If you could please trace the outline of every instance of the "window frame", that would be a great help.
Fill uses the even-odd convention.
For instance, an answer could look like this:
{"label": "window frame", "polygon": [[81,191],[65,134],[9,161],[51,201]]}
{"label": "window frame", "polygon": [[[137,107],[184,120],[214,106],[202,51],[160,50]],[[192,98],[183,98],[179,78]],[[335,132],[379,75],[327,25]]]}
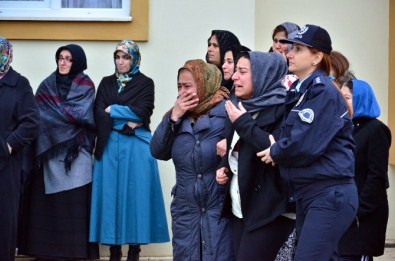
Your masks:
{"label": "window frame", "polygon": [[132,19],[130,12],[130,0],[122,0],[122,8],[61,8],[61,0],[49,0],[27,1],[7,0],[5,1],[0,1],[2,5],[0,8],[0,20],[15,20],[19,21],[23,20],[34,21],[131,21]]}
{"label": "window frame", "polygon": [[130,0],[131,4],[131,13],[133,20],[128,22],[90,21],[6,21],[0,20],[0,27],[3,36],[11,40],[71,40],[114,41],[118,41],[124,39],[131,39],[135,41],[148,41],[149,2],[149,0]]}

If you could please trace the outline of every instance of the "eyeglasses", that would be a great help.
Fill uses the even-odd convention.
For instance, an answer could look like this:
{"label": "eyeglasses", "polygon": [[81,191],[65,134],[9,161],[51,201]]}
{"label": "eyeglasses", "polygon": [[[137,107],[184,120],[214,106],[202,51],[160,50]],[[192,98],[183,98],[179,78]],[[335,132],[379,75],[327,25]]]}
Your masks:
{"label": "eyeglasses", "polygon": [[57,60],[59,62],[64,61],[68,63],[72,63],[73,61],[73,59],[69,56],[64,57],[60,56],[59,56]]}
{"label": "eyeglasses", "polygon": [[280,40],[286,40],[284,39],[279,39],[275,38],[274,37],[273,42],[276,43],[284,44],[285,43],[281,43]]}

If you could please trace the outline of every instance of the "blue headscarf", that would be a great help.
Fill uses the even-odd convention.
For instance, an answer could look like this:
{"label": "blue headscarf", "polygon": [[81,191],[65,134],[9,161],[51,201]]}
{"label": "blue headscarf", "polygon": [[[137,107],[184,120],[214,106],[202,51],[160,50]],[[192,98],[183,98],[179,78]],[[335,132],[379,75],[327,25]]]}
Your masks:
{"label": "blue headscarf", "polygon": [[[128,81],[129,82],[139,71],[139,69],[141,58],[140,52],[138,47],[136,43],[135,43],[131,40],[126,39],[121,42],[117,44],[114,54],[114,57],[117,51],[121,51],[129,55],[130,55],[131,59],[130,62],[131,68],[129,72],[124,74],[117,71],[116,67],[115,72],[117,79],[118,87],[118,93],[122,91]],[[115,57],[114,59],[114,64],[115,62]]]}
{"label": "blue headscarf", "polygon": [[380,109],[377,101],[373,91],[371,87],[367,82],[360,80],[352,80],[353,86],[352,85],[353,108],[354,112],[353,119],[360,118],[369,118],[373,119],[380,116]]}

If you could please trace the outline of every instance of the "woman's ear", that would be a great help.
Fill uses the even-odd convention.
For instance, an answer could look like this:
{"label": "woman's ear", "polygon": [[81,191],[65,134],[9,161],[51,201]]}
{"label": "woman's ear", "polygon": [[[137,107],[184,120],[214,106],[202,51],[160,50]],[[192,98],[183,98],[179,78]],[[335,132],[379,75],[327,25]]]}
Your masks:
{"label": "woman's ear", "polygon": [[321,52],[317,52],[315,55],[314,53],[314,57],[312,65],[316,66],[317,65],[322,61],[323,57],[323,53]]}

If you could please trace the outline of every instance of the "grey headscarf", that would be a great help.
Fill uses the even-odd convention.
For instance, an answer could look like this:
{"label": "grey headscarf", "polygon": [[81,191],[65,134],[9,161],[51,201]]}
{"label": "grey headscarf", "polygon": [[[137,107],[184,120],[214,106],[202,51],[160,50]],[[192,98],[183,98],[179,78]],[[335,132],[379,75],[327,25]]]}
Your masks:
{"label": "grey headscarf", "polygon": [[292,33],[300,30],[299,26],[297,24],[289,22],[285,22],[280,25],[282,26],[286,29],[288,36]]}
{"label": "grey headscarf", "polygon": [[282,86],[281,81],[287,72],[287,64],[285,60],[281,55],[271,52],[268,53],[255,51],[248,52],[250,58],[252,79],[254,92],[253,97],[247,100],[243,100],[242,103],[246,110],[252,113],[257,112],[274,105],[283,104],[285,100],[286,90],[284,86]]}

